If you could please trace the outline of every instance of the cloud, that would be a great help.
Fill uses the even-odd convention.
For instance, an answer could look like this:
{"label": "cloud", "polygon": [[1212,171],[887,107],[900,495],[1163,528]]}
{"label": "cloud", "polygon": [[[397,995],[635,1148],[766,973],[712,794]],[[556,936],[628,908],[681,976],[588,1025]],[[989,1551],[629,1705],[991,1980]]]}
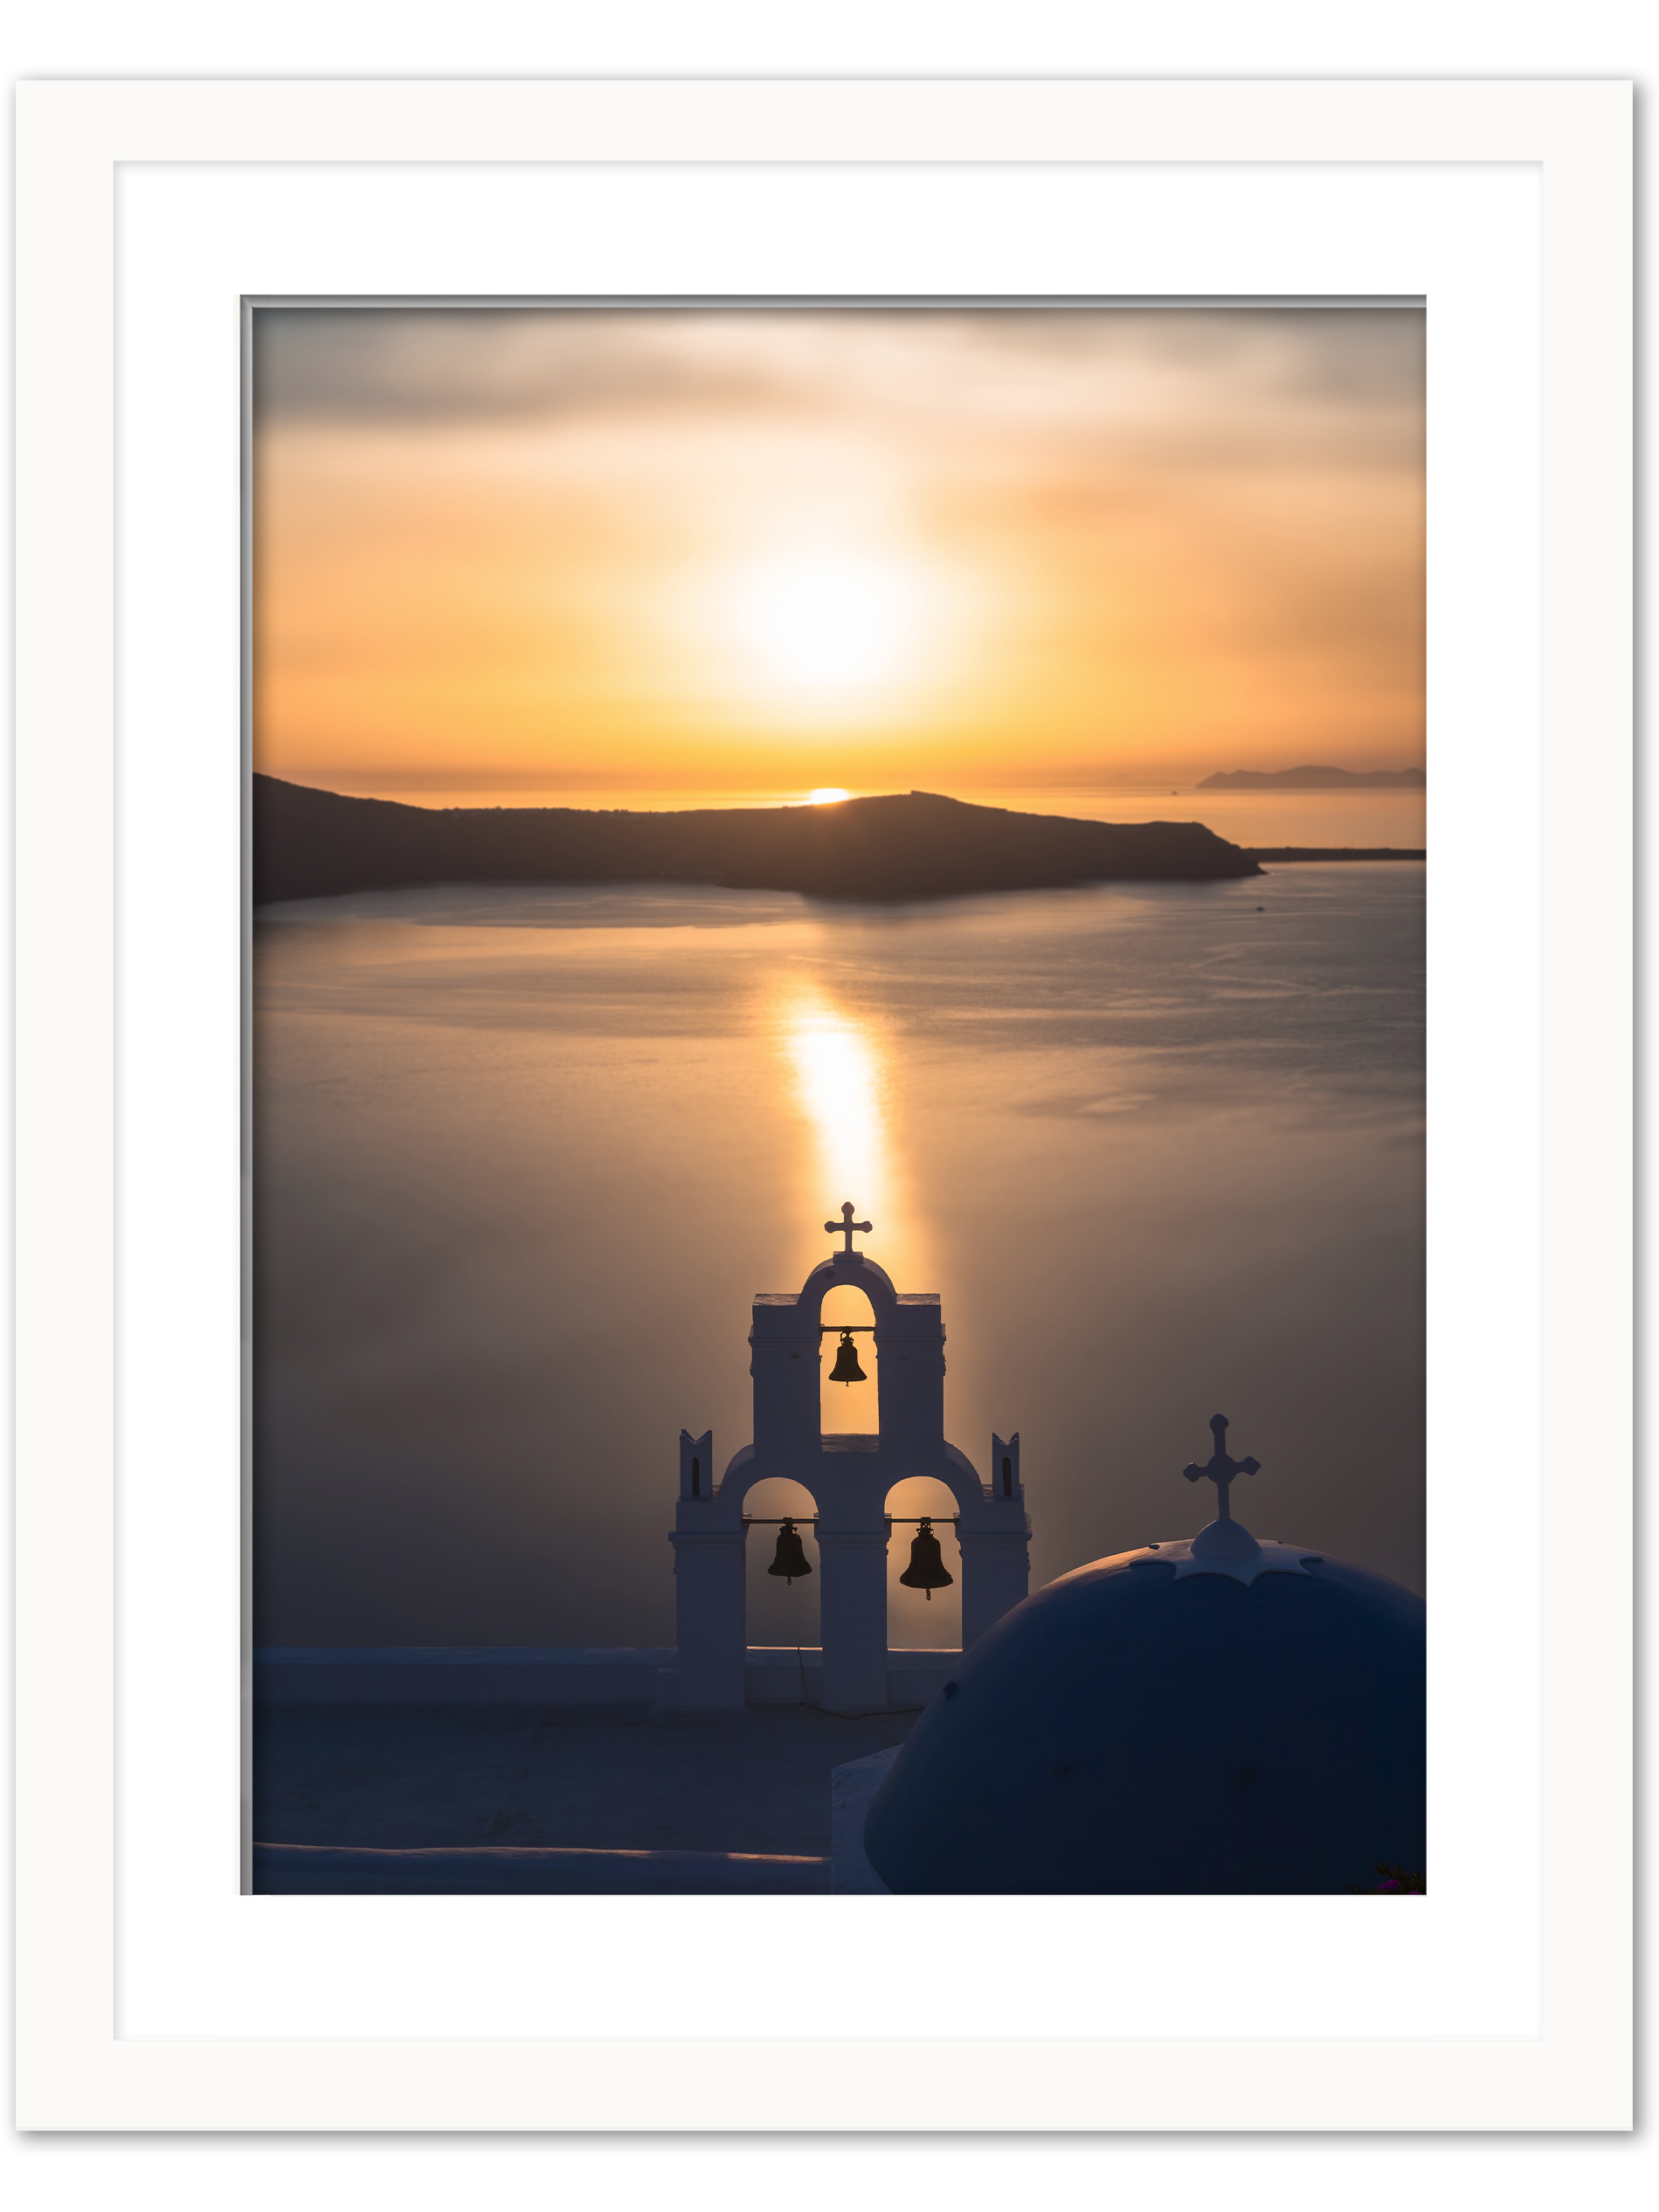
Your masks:
{"label": "cloud", "polygon": [[[1309,757],[1389,764],[1418,756],[1421,680],[1424,315],[1420,308],[1260,306],[723,307],[278,308],[258,311],[258,716],[262,765],[302,780],[391,791],[406,773],[425,788],[547,789],[594,766],[595,788],[789,788],[853,780],[852,755],[801,764],[833,730],[918,781],[995,757],[1009,781],[1072,770],[1084,756],[1182,759],[1204,769]],[[906,675],[852,704],[784,683],[753,640],[754,576],[805,550],[926,580]]]}
{"label": "cloud", "polygon": [[477,421],[576,414],[629,405],[681,406],[690,400],[729,404],[763,396],[760,383],[739,363],[689,362],[660,315],[626,316],[553,310],[259,310],[254,323],[254,393],[261,418],[395,423]]}
{"label": "cloud", "polygon": [[764,308],[280,308],[258,310],[254,325],[256,403],[261,421],[451,427],[635,414],[779,413],[862,417],[873,425],[981,421],[1040,438],[1124,425],[1183,426],[1213,446],[1281,414],[1354,422],[1369,416],[1416,425],[1422,401],[1423,315],[1418,308],[1128,308],[826,309],[816,305]]}

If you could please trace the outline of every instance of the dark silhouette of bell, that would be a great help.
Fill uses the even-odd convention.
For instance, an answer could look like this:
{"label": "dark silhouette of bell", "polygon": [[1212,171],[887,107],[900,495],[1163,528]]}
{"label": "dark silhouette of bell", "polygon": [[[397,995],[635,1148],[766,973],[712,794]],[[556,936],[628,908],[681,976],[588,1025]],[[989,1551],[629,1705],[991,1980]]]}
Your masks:
{"label": "dark silhouette of bell", "polygon": [[850,1331],[843,1331],[834,1365],[829,1379],[847,1384],[868,1379],[858,1362],[855,1346]]}
{"label": "dark silhouette of bell", "polygon": [[930,1602],[931,1590],[950,1586],[954,1579],[944,1567],[939,1542],[931,1531],[930,1523],[924,1517],[912,1543],[910,1565],[898,1578],[902,1586],[924,1590]]}
{"label": "dark silhouette of bell", "polygon": [[788,1586],[795,1579],[810,1575],[812,1570],[805,1557],[801,1540],[791,1520],[785,1520],[780,1528],[777,1541],[774,1559],[767,1570],[769,1575],[783,1577]]}

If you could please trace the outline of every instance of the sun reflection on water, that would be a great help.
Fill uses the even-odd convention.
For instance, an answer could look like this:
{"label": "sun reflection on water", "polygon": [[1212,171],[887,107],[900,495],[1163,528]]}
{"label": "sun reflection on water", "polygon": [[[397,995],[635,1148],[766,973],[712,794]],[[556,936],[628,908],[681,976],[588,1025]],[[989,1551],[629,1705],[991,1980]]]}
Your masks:
{"label": "sun reflection on water", "polygon": [[[911,1255],[888,1120],[888,1087],[885,1057],[871,1024],[841,1012],[815,985],[791,989],[777,1009],[778,1041],[793,1078],[793,1097],[810,1133],[799,1161],[801,1199],[806,1220],[826,1225],[850,1199],[856,1220],[872,1223],[872,1234],[855,1236],[854,1249],[866,1249],[902,1284]],[[828,1379],[838,1338],[825,1338],[821,1417],[826,1433],[874,1433],[878,1427],[872,1339],[864,1334],[854,1339],[868,1380],[844,1387]],[[823,1305],[823,1320],[838,1327],[868,1324],[874,1318],[863,1293],[843,1285],[831,1290]],[[838,1237],[819,1242],[819,1256],[842,1247]]]}
{"label": "sun reflection on water", "polygon": [[784,1047],[794,1074],[796,1098],[812,1128],[818,1154],[812,1166],[814,1186],[831,1192],[831,1211],[851,1197],[862,1215],[888,1203],[890,1194],[883,1116],[884,1070],[867,1027],[840,1013],[815,993],[793,999],[785,1010],[782,1023]]}

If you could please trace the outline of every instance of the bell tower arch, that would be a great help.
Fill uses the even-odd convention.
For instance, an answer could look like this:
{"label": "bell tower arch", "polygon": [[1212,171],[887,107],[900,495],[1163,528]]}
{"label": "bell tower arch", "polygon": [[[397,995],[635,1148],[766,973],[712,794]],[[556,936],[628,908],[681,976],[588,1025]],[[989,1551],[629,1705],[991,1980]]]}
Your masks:
{"label": "bell tower arch", "polygon": [[833,1286],[826,1295],[820,1312],[823,1353],[819,1425],[823,1433],[879,1433],[879,1387],[874,1379],[877,1368],[874,1343],[874,1315],[864,1292],[850,1284]]}
{"label": "bell tower arch", "polygon": [[[891,1535],[883,1503],[895,1483],[920,1476],[944,1482],[957,1502],[957,1532],[961,1549],[964,1649],[1027,1593],[1029,1525],[1019,1471],[1019,1439],[993,1439],[990,1482],[944,1436],[944,1331],[938,1293],[900,1293],[884,1270],[853,1241],[870,1229],[848,1202],[825,1228],[844,1243],[811,1271],[798,1293],[756,1296],[750,1338],[755,1433],[713,1483],[713,1434],[681,1432],[680,1489],[674,1544],[678,1664],[664,1684],[664,1701],[681,1705],[735,1708],[745,1702],[744,1498],[756,1482],[779,1476],[802,1484],[818,1502],[824,1706],[845,1713],[885,1710],[888,1702],[887,1552]],[[854,1338],[861,1360],[868,1344],[874,1357],[880,1432],[874,1435],[825,1433],[819,1396],[826,1337],[840,1343],[840,1327],[821,1318],[828,1292],[844,1284],[862,1292],[874,1317],[869,1333]]]}

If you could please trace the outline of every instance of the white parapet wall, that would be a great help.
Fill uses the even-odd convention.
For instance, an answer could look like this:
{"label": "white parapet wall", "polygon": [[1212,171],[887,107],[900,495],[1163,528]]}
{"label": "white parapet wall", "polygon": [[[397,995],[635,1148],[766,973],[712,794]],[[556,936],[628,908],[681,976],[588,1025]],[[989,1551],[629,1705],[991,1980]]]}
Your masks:
{"label": "white parapet wall", "polygon": [[[288,1647],[255,1649],[252,1689],[256,1705],[507,1704],[631,1707],[677,1706],[677,1653],[663,1648],[404,1647]],[[745,1704],[753,1706],[822,1705],[822,1651],[794,1647],[749,1647],[744,1665]],[[888,1652],[887,1711],[916,1711],[931,1698],[961,1655],[955,1649],[899,1650]]]}
{"label": "white parapet wall", "polygon": [[[823,1706],[823,1653],[818,1647],[750,1647],[747,1649],[744,1669],[744,1703],[750,1706]],[[959,1649],[888,1649],[884,1711],[917,1711],[927,1704],[962,1656]],[[656,1704],[667,1709],[689,1703],[681,1697],[674,1654],[659,1674]]]}
{"label": "white parapet wall", "polygon": [[675,1657],[673,1649],[488,1647],[257,1648],[252,1656],[255,1705],[500,1704],[646,1705],[653,1702],[658,1672]]}

